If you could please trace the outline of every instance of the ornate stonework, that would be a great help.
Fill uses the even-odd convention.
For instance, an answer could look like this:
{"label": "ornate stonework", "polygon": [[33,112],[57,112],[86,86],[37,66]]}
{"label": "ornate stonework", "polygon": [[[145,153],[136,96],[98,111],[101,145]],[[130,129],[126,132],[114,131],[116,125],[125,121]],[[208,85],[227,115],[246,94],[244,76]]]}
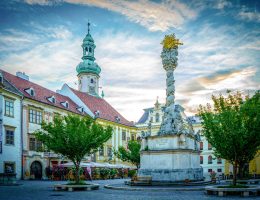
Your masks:
{"label": "ornate stonework", "polygon": [[158,135],[173,134],[193,134],[193,130],[191,124],[188,122],[184,113],[184,109],[180,106],[175,104],[175,89],[174,70],[176,69],[178,62],[178,46],[183,44],[175,37],[174,33],[165,37],[162,43],[163,45],[163,49],[161,55],[163,67],[166,71],[166,77],[167,75],[166,84],[167,87],[166,92],[166,107],[165,112],[163,117],[163,121]]}

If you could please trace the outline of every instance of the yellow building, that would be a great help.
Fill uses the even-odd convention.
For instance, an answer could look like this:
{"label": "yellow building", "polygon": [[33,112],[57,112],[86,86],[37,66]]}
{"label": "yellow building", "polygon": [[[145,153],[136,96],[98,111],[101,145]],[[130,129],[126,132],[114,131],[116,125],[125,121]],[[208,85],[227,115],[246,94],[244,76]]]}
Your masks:
{"label": "yellow building", "polygon": [[[260,176],[260,151],[258,151],[258,152],[253,160],[250,161],[249,166],[249,174],[253,176]],[[225,175],[228,175],[233,174],[233,165],[228,162],[226,162],[225,165]]]}

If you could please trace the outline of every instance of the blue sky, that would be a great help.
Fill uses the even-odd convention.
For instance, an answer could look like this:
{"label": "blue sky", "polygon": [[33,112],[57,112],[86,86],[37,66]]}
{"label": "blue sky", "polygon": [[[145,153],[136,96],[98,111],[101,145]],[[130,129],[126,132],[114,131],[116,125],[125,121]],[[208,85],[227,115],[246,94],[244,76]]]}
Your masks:
{"label": "blue sky", "polygon": [[207,1],[189,0],[153,1],[141,0],[131,1],[97,0],[59,0],[55,1],[39,0],[11,1],[0,1],[0,56],[1,64],[0,68],[13,73],[17,71],[24,71],[30,76],[30,80],[53,90],[60,89],[64,82],[77,89],[76,65],[81,61],[82,51],[80,46],[87,31],[87,20],[91,22],[91,32],[96,44],[96,61],[102,68],[100,83],[105,93],[105,99],[130,120],[137,121],[142,114],[142,109],[153,106],[158,95],[160,102],[165,102],[165,72],[162,67],[160,56],[161,48],[160,43],[165,34],[174,33],[185,44],[179,48],[179,64],[175,72],[176,84],[176,101],[184,106],[188,115],[196,113],[199,103],[205,104],[210,101],[210,96],[230,89],[247,92],[259,89],[260,83],[260,1],[255,0],[237,0],[231,1],[221,0]]}

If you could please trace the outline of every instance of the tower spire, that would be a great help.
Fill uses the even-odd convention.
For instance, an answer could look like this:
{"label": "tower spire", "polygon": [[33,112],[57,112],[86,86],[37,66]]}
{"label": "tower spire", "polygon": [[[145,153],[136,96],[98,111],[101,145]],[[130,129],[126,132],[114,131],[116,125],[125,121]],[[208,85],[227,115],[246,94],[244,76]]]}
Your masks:
{"label": "tower spire", "polygon": [[90,23],[89,20],[87,26],[88,24],[88,35],[90,31]]}

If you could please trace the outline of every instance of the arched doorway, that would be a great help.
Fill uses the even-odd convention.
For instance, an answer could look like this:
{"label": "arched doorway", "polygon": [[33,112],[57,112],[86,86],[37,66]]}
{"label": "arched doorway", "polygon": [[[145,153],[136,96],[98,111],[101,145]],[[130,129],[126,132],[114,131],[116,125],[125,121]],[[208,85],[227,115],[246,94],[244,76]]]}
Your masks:
{"label": "arched doorway", "polygon": [[35,179],[41,179],[42,177],[42,166],[40,162],[38,161],[34,161],[31,165],[30,170],[30,174],[33,175],[34,175]]}

